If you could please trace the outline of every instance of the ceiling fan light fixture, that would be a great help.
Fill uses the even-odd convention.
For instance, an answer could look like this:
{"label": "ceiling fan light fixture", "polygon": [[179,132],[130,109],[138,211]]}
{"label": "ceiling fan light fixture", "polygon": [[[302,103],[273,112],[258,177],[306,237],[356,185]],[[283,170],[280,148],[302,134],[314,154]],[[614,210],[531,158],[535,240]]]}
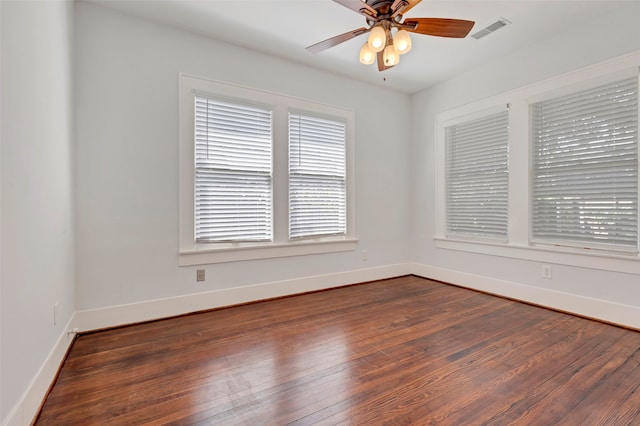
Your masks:
{"label": "ceiling fan light fixture", "polygon": [[405,54],[411,50],[411,39],[408,31],[400,29],[396,34],[394,38],[394,45],[399,54]]}
{"label": "ceiling fan light fixture", "polygon": [[440,37],[455,38],[465,38],[474,26],[476,22],[470,20],[447,18],[418,18],[404,19],[405,13],[412,9],[423,0],[332,0],[335,2],[359,14],[364,17],[367,25],[311,45],[306,48],[310,53],[318,53],[359,36],[368,33],[367,43],[360,48],[359,61],[364,64],[369,64],[377,62],[378,71],[382,72],[398,64],[400,59],[400,55],[409,52],[412,48],[412,41],[409,33]]}
{"label": "ceiling fan light fixture", "polygon": [[373,52],[369,47],[368,42],[365,42],[361,48],[359,58],[361,63],[366,65],[373,64],[376,58],[376,52]]}
{"label": "ceiling fan light fixture", "polygon": [[393,44],[388,44],[385,48],[383,54],[383,62],[386,67],[390,67],[394,66],[398,64],[400,59],[399,54],[397,50]]}
{"label": "ceiling fan light fixture", "polygon": [[386,38],[386,32],[382,26],[377,25],[371,29],[370,34],[368,39],[368,43],[370,50],[376,53],[381,51],[385,48]]}

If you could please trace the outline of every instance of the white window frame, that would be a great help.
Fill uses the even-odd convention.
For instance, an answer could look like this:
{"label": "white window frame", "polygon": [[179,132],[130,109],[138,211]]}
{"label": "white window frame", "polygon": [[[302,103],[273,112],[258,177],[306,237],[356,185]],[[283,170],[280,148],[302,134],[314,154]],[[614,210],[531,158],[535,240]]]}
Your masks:
{"label": "white window frame", "polygon": [[[268,241],[272,240],[273,186],[273,128],[273,113],[271,105],[259,105],[233,99],[227,99],[206,94],[194,93],[196,110],[200,115],[200,120],[196,119],[196,130],[195,143],[203,152],[195,155],[196,171],[196,192],[195,239],[204,243],[215,243],[223,241]],[[236,153],[236,138],[230,134],[240,131],[235,126],[252,126],[251,131],[242,137],[247,148]],[[224,122],[209,111],[216,110],[223,114],[232,114]],[[203,201],[210,197],[217,197],[220,203],[207,203]],[[237,185],[238,189],[229,192],[224,189],[231,185]],[[220,155],[209,155],[209,150],[219,151]],[[198,206],[198,193],[202,195],[203,202]],[[249,198],[254,200],[248,205],[243,202]],[[203,177],[202,181],[197,180],[199,172]],[[214,126],[219,136],[213,136]],[[221,179],[224,183],[217,179],[211,180],[214,175]],[[231,205],[235,206],[231,215]],[[224,206],[224,212],[219,206]]]}
{"label": "white window frame", "polygon": [[[573,247],[564,247],[551,244],[534,243],[530,237],[531,177],[530,155],[531,151],[529,106],[539,101],[617,81],[634,75],[639,77],[640,51],[629,54],[564,74],[488,98],[484,99],[437,114],[435,126],[435,158],[436,180],[435,231],[433,238],[436,247],[440,248],[502,257],[612,271],[640,274],[640,254],[608,250],[585,249]],[[446,235],[445,147],[444,125],[454,119],[479,113],[502,104],[510,104],[509,189],[509,241],[505,243],[486,241],[474,241]]]}
{"label": "white window frame", "polygon": [[[448,172],[447,167],[447,149],[446,132],[448,128],[458,125],[465,124],[497,114],[506,112],[507,116],[507,147],[509,143],[509,126],[508,122],[509,118],[509,105],[500,105],[482,110],[471,114],[449,119],[442,123],[442,130],[444,133],[444,143],[445,159],[444,157],[445,184],[444,188],[445,192],[445,205],[448,204],[448,199],[449,183],[446,177]],[[471,233],[465,235],[461,232],[452,232],[448,230],[448,210],[445,214],[445,233],[448,237],[468,240],[487,241],[500,242],[504,243],[508,242],[508,217],[507,217],[505,233],[504,237],[500,236],[475,235]],[[507,148],[506,156],[507,158],[507,177],[508,175],[509,153]],[[507,207],[507,216],[508,214],[508,205]]]}
{"label": "white window frame", "polygon": [[[289,191],[289,239],[294,240],[302,240],[334,235],[345,235],[347,231],[346,216],[347,188],[346,163],[344,153],[346,149],[346,135],[347,123],[340,117],[325,116],[309,111],[296,110],[290,109],[288,117],[289,135],[288,148],[289,152],[288,159],[290,163],[288,167]],[[296,144],[292,142],[292,116],[297,116],[305,120],[307,124],[314,122],[321,122],[330,127],[333,132],[337,131],[340,136],[322,140],[323,145],[334,143],[343,143],[341,155],[329,157],[337,162],[327,162],[325,157],[321,167],[326,169],[321,171],[315,170],[316,174],[310,173],[307,167],[320,165],[311,158],[307,158],[304,154],[309,145],[303,145],[304,138],[300,139],[301,133],[297,134],[298,147],[305,146],[305,148],[298,151],[306,167],[296,169],[291,163],[297,163],[292,156]],[[307,206],[297,210],[298,216],[294,215],[294,192],[292,184],[296,177],[306,176],[307,180],[317,184],[322,180],[326,184],[328,180],[339,185],[340,191],[331,193],[334,206],[330,209],[319,212]],[[307,230],[307,234],[292,235],[292,222],[295,217],[301,219],[305,214],[309,215],[313,210],[313,220],[300,220],[305,224],[312,224],[319,225],[314,220],[321,219],[322,227],[314,233],[307,227],[301,226]],[[305,135],[311,146],[317,145],[318,140],[309,133]],[[329,219],[338,212],[337,219]],[[323,197],[321,202],[326,203],[328,198]],[[344,201],[340,200],[339,194],[344,196]],[[327,166],[337,169],[326,170]],[[344,130],[344,134],[340,133],[340,129]],[[302,128],[298,127],[299,132],[302,132]],[[337,152],[334,147],[333,154]],[[327,153],[333,152],[327,149]],[[313,201],[319,201],[315,197]]]}
{"label": "white window frame", "polygon": [[[608,241],[602,242],[593,237],[583,241],[571,239],[565,240],[555,237],[534,236],[534,212],[533,197],[530,195],[529,199],[531,212],[530,213],[531,220],[529,224],[529,240],[531,245],[558,247],[592,250],[598,250],[615,253],[638,254],[638,241],[636,241],[635,247],[612,243]],[[638,82],[639,74],[637,70],[629,70],[628,72],[616,73],[589,81],[571,85],[558,90],[555,90],[526,99],[530,109],[530,121],[533,121],[531,108],[538,103],[550,100],[561,99],[568,95],[574,95],[586,90],[599,89],[610,84],[625,80],[634,79]],[[530,151],[530,194],[534,194],[534,154],[535,144],[533,140],[534,124],[530,122],[530,141],[529,145]],[[638,128],[636,128],[636,150],[638,150]],[[639,198],[638,193],[640,185],[636,185],[636,203]],[[636,232],[640,229],[636,219]]]}
{"label": "white window frame", "polygon": [[[355,143],[355,115],[352,110],[269,92],[180,73],[179,80],[179,217],[178,265],[183,266],[302,255],[348,251],[355,250],[357,243],[355,224],[355,182],[354,165]],[[194,145],[194,93],[202,94],[273,106],[273,240],[268,242],[224,242],[196,243],[194,234],[195,210],[194,190],[195,184]],[[292,109],[337,118],[346,122],[347,212],[347,231],[345,235],[289,240],[288,235],[288,112]]]}

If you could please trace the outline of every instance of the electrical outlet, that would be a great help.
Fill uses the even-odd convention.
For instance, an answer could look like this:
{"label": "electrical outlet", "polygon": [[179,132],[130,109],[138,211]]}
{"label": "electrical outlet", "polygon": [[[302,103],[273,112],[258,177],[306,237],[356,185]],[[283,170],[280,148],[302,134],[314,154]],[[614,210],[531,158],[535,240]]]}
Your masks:
{"label": "electrical outlet", "polygon": [[361,259],[362,261],[366,261],[368,259],[368,255],[366,250],[362,250],[361,253]]}
{"label": "electrical outlet", "polygon": [[552,279],[552,267],[549,265],[543,265],[542,268],[542,277],[546,279]]}
{"label": "electrical outlet", "polygon": [[205,269],[198,269],[197,272],[197,282],[200,282],[205,281]]}

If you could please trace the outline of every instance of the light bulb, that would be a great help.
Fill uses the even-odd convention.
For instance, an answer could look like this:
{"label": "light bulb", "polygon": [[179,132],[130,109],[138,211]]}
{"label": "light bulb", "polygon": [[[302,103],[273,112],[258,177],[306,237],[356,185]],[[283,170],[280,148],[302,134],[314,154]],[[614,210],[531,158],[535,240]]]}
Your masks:
{"label": "light bulb", "polygon": [[393,44],[389,44],[384,50],[383,55],[383,62],[385,66],[390,67],[395,65],[399,63],[399,54]]}
{"label": "light bulb", "polygon": [[370,50],[376,53],[381,51],[384,49],[386,41],[386,34],[384,29],[380,26],[374,26],[371,31],[368,39],[368,43]]}
{"label": "light bulb", "polygon": [[371,64],[375,61],[376,55],[376,53],[372,51],[369,47],[368,42],[363,44],[360,51],[360,56],[359,56],[361,64]]}
{"label": "light bulb", "polygon": [[411,43],[411,39],[408,31],[404,30],[399,30],[394,38],[394,45],[399,54],[404,54],[410,51],[412,46]]}

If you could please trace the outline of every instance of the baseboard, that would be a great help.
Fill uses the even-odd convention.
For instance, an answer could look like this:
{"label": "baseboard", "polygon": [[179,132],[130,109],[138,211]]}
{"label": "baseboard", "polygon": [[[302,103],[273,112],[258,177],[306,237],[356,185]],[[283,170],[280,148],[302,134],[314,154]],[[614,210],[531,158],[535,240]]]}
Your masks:
{"label": "baseboard", "polygon": [[90,331],[169,317],[211,309],[290,295],[395,277],[409,274],[410,265],[403,263],[380,267],[267,283],[182,296],[90,310],[76,311],[31,383],[19,401],[2,423],[3,426],[24,426],[32,424],[48,392],[73,341],[75,334],[68,334],[67,331],[76,328],[82,331]]}
{"label": "baseboard", "polygon": [[75,312],[61,336],[19,402],[4,421],[4,426],[18,426],[29,425],[35,417],[46,395],[73,340],[73,335],[67,335],[67,330],[77,328],[81,331],[90,331],[147,321],[211,309],[296,294],[412,274],[530,303],[635,329],[640,329],[640,307],[619,304],[604,300],[567,293],[415,263],[403,263],[373,268],[259,284],[117,306]]}
{"label": "baseboard", "polygon": [[621,304],[605,300],[599,299],[537,287],[481,276],[414,263],[410,267],[411,273],[417,276],[428,278],[525,302],[541,306],[630,328],[640,330],[640,307]]}
{"label": "baseboard", "polygon": [[55,379],[76,334],[69,334],[67,331],[71,329],[71,325],[76,319],[72,316],[56,343],[34,377],[27,389],[2,424],[6,426],[24,426],[32,424],[49,390]]}
{"label": "baseboard", "polygon": [[379,267],[273,282],[174,297],[90,310],[76,311],[75,320],[72,326],[83,332],[119,326],[175,316],[222,307],[331,288],[370,281],[395,277],[409,274],[410,264],[403,263]]}

